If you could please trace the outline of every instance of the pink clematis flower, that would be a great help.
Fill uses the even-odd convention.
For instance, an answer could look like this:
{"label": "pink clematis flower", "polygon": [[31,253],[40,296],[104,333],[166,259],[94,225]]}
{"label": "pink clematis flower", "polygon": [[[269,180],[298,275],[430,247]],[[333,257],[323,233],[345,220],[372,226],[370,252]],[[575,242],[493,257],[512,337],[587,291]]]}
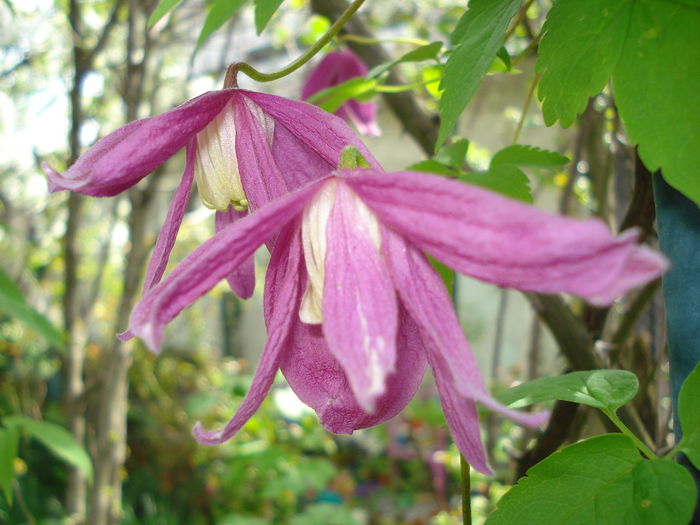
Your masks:
{"label": "pink clematis flower", "polygon": [[[328,88],[341,84],[353,78],[367,76],[368,68],[361,59],[350,50],[329,52],[313,69],[302,88],[301,99],[306,100],[316,93]],[[334,113],[340,117],[353,123],[360,134],[367,136],[379,136],[381,132],[376,120],[377,106],[375,102],[369,102],[361,103],[354,99],[350,99],[340,106]]]}
{"label": "pink clematis flower", "polygon": [[[352,131],[342,120],[311,105],[271,95],[236,89],[225,89],[206,93],[168,112],[129,123],[98,141],[62,175],[45,162],[42,166],[48,177],[50,191],[69,190],[92,196],[113,196],[131,187],[185,146],[187,151],[186,166],[180,183],[174,195],[148,267],[144,287],[144,292],[159,282],[164,272],[190,197],[193,181],[197,182],[200,197],[206,206],[216,211],[216,231],[220,230],[273,199],[312,180],[324,176],[337,165],[340,153],[348,144],[357,147],[373,166],[378,167],[376,161]],[[252,256],[227,278],[232,288],[243,299],[251,296],[255,287]],[[257,159],[272,154],[273,161],[262,174]]]}
{"label": "pink clematis flower", "polygon": [[131,330],[155,350],[159,347],[165,325],[224,277],[230,275],[259,245],[275,237],[266,280],[264,311],[269,337],[248,393],[229,423],[220,431],[206,431],[197,423],[193,434],[202,444],[219,444],[231,438],[249,419],[266,396],[279,368],[298,397],[316,411],[322,424],[331,432],[348,433],[384,422],[402,410],[416,392],[428,364],[432,369],[445,416],[456,444],[474,468],[485,473],[491,472],[480,437],[476,401],[524,425],[539,425],[548,415],[523,413],[501,406],[489,395],[442,282],[424,254],[424,250],[460,272],[497,285],[546,293],[565,292],[579,295],[596,304],[608,304],[630,288],[658,277],[667,266],[664,257],[636,243],[637,233],[628,232],[615,239],[600,220],[579,221],[551,215],[479,188],[426,174],[412,172],[388,173],[375,169],[341,169],[273,201],[221,231],[198,248],[155,287],[148,291],[131,315]]}

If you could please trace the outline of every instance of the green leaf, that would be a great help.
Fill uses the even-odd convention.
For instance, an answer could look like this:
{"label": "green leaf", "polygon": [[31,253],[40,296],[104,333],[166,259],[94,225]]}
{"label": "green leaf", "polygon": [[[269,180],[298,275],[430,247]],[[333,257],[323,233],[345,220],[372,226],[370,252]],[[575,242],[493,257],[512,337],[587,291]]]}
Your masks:
{"label": "green leaf", "polygon": [[614,90],[619,112],[631,142],[639,145],[639,156],[652,172],[661,167],[665,180],[696,203],[700,205],[700,104],[696,103],[700,87],[700,9],[661,0],[641,0],[635,3],[624,50],[613,75]]}
{"label": "green leaf", "polygon": [[3,422],[6,427],[22,428],[49,449],[56,456],[84,472],[88,478],[92,479],[92,463],[90,457],[83,446],[79,444],[65,428],[49,422],[36,420],[19,415],[11,415],[3,418]]}
{"label": "green leaf", "polygon": [[435,160],[458,170],[462,170],[470,143],[468,139],[460,138],[452,143],[441,148],[435,156]]}
{"label": "green leaf", "polygon": [[260,35],[263,31],[272,17],[284,0],[255,0],[255,21],[257,34]]}
{"label": "green leaf", "polygon": [[638,390],[638,381],[635,375],[629,371],[619,370],[594,370],[574,372],[555,377],[544,377],[519,385],[499,394],[498,398],[505,405],[516,408],[541,402],[557,400],[569,401],[613,412],[633,398]]}
{"label": "green leaf", "polygon": [[589,439],[569,446],[553,454],[528,470],[527,476],[520,479],[497,504],[497,508],[489,517],[485,525],[542,525],[634,524],[639,525],[687,525],[692,515],[697,496],[694,482],[689,472],[678,464],[665,460],[644,460],[628,437],[618,434],[608,434]]}
{"label": "green leaf", "polygon": [[10,427],[8,428],[0,428],[0,489],[4,495],[8,505],[12,505],[12,482],[14,478],[14,462],[17,457],[18,445],[18,434],[15,428]]}
{"label": "green leaf", "polygon": [[149,18],[147,25],[149,28],[151,27],[166,14],[180,3],[183,1],[181,0],[160,0],[158,5]]}
{"label": "green leaf", "polygon": [[503,44],[508,23],[520,6],[520,0],[471,0],[468,9],[459,21],[452,38],[453,43],[459,43],[447,62],[440,88],[444,89],[440,102],[440,115],[441,121],[437,144],[441,145],[454,128],[462,112],[473,96],[482,78],[488,71],[499,49]]}
{"label": "green leaf", "polygon": [[527,166],[547,168],[556,168],[564,165],[568,163],[569,159],[565,156],[555,152],[526,145],[515,144],[507,147],[501,150],[494,155],[489,166],[494,167],[499,165],[510,164],[520,166]]}
{"label": "green leaf", "polygon": [[681,388],[678,400],[678,416],[683,434],[682,441],[681,451],[685,453],[694,465],[700,469],[700,412],[697,408],[698,400],[700,400],[700,363],[698,363],[695,368],[688,376],[685,380]]}
{"label": "green leaf", "polygon": [[501,61],[507,72],[511,72],[512,66],[510,56],[507,50],[503,45],[498,51],[496,55]]}
{"label": "green leaf", "polygon": [[549,126],[560,120],[561,126],[568,127],[585,108],[588,98],[600,92],[607,82],[617,62],[623,47],[633,3],[628,0],[591,0],[583,2],[572,0],[558,0],[548,13],[538,51],[536,71],[542,73],[537,95],[541,101],[545,123]]}
{"label": "green leaf", "polygon": [[394,60],[376,66],[369,71],[366,78],[376,78],[399,63],[412,62],[417,62],[427,60],[435,59],[442,48],[443,43],[441,41],[437,41],[419,47],[409,52]]}
{"label": "green leaf", "polygon": [[195,53],[205,40],[231,18],[235,15],[238,10],[248,1],[246,0],[215,0],[210,9],[195,46]]}
{"label": "green leaf", "polygon": [[375,91],[377,84],[376,80],[363,77],[356,77],[335,86],[328,88],[316,93],[306,101],[315,104],[327,111],[331,113],[335,112],[343,103],[350,99],[360,99],[371,96]]}
{"label": "green leaf", "polygon": [[48,319],[29,306],[26,302],[21,291],[8,275],[0,268],[0,310],[4,311],[11,317],[21,322],[37,332],[49,342],[54,345],[60,348],[64,348],[65,344],[61,332],[54,327]]}
{"label": "green leaf", "polygon": [[459,179],[464,182],[479,186],[501,194],[510,198],[529,203],[533,203],[528,177],[516,166],[503,164],[491,167],[487,172],[477,172],[460,175]]}
{"label": "green leaf", "polygon": [[430,159],[428,160],[421,161],[410,166],[407,169],[411,171],[426,172],[452,177],[457,177],[461,174],[444,164],[435,160]]}

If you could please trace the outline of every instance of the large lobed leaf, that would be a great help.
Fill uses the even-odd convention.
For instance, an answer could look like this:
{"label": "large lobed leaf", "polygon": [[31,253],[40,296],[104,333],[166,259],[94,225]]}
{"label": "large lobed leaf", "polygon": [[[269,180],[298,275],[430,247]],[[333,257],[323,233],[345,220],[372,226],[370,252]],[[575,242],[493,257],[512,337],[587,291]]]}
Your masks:
{"label": "large lobed leaf", "polygon": [[639,525],[687,525],[692,515],[697,495],[694,482],[689,472],[681,466],[669,460],[644,460],[630,439],[621,434],[609,434],[589,439],[569,446],[555,453],[528,470],[527,474],[498,502],[496,510],[489,517],[485,525],[542,525],[634,524]]}
{"label": "large lobed leaf", "polygon": [[10,506],[12,503],[12,482],[14,478],[14,462],[17,456],[18,444],[18,434],[16,428],[0,428],[0,491],[4,494],[5,498]]}
{"label": "large lobed leaf", "polygon": [[662,168],[664,176],[669,183],[694,201],[700,204],[700,151],[697,146],[700,136],[700,106],[694,102],[700,92],[700,16],[697,0],[670,1],[666,0],[558,0],[549,12],[540,45],[536,69],[542,73],[538,94],[542,104],[545,121],[549,126],[558,120],[568,127],[583,110],[589,97],[601,91],[612,76],[615,97],[621,117],[631,141],[639,146],[640,157],[651,171]]}

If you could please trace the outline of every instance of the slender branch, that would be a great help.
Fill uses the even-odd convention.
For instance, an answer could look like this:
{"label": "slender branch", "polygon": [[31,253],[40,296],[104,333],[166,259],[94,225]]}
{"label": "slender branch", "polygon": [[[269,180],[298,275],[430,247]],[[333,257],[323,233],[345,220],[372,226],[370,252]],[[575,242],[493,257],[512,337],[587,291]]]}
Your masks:
{"label": "slender branch", "polygon": [[337,37],[337,42],[349,41],[356,42],[360,44],[372,44],[393,43],[423,46],[431,43],[430,41],[421,39],[404,37],[384,38],[376,38],[352,34],[346,34]]}
{"label": "slender branch", "polygon": [[515,21],[511,26],[507,32],[505,36],[504,41],[505,42],[513,35],[517,28],[525,18],[528,10],[531,5],[535,0],[528,0],[521,8]]}
{"label": "slender branch", "polygon": [[87,56],[88,63],[92,64],[96,56],[102,51],[108,40],[110,35],[118,20],[119,11],[124,3],[124,0],[116,0],[115,4],[108,20],[105,25],[101,34],[99,37],[97,42]]}
{"label": "slender branch", "polygon": [[521,115],[515,130],[513,139],[512,144],[517,144],[524,125],[525,119],[534,95],[534,93],[541,77],[541,74],[537,73],[534,78],[521,111]]}
{"label": "slender branch", "polygon": [[655,295],[661,283],[660,278],[649,283],[639,292],[630,305],[611,341],[615,345],[620,345],[625,341],[634,327],[640,316],[649,302]]}
{"label": "slender branch", "polygon": [[354,0],[323,36],[301,56],[286,67],[279,71],[272,73],[263,73],[259,71],[252,66],[244,62],[240,62],[230,65],[227,71],[224,82],[224,88],[236,87],[236,76],[239,71],[245,74],[254,80],[261,82],[267,82],[279,79],[289,75],[304,65],[339,33],[339,32],[348,21],[361,6],[365,0]]}
{"label": "slender branch", "polygon": [[12,487],[15,494],[15,498],[26,520],[28,525],[36,525],[36,521],[32,515],[21,492],[20,486],[17,479],[12,479]]}

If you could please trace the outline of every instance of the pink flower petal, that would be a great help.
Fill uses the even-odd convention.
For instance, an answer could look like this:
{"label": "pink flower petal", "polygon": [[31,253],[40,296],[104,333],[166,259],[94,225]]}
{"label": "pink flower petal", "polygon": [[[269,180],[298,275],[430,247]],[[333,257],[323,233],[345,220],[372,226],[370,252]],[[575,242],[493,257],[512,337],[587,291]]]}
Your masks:
{"label": "pink flower petal", "polygon": [[[299,183],[307,182],[318,178],[337,168],[341,151],[347,146],[356,146],[372,168],[382,169],[378,162],[348,125],[341,119],[307,103],[289,100],[266,94],[247,91],[241,91],[267,113],[275,122],[275,138],[273,142],[273,153],[280,169],[286,178],[290,176],[296,177]],[[305,167],[305,160],[311,155],[320,159],[312,164],[313,168]],[[318,171],[322,165],[320,161],[325,162],[328,168],[323,167],[323,171]],[[289,133],[282,132],[281,127],[285,128]],[[294,138],[293,142],[288,141],[290,137]]]}
{"label": "pink flower petal", "polygon": [[276,292],[274,307],[270,309],[269,336],[249,390],[236,412],[223,429],[218,431],[205,431],[199,422],[195,425],[193,432],[196,439],[201,443],[207,445],[215,445],[223,443],[236,434],[257,410],[269,391],[273,383],[286,347],[285,343],[289,335],[290,323],[296,313],[295,308],[299,301],[300,291],[299,280],[301,257],[301,250],[298,227],[291,223],[281,232],[278,247],[272,255],[267,274],[267,280]]}
{"label": "pink flower petal", "polygon": [[339,173],[384,223],[407,236],[418,246],[459,272],[502,286],[545,293],[566,292],[582,296],[595,304],[608,304],[629,288],[645,283],[661,275],[667,267],[666,259],[661,255],[635,245],[636,237],[633,233],[614,238],[602,222],[594,219],[583,221],[548,214],[537,209],[474,186],[430,175],[412,172],[386,173],[370,170],[356,170]]}
{"label": "pink flower petal", "polygon": [[53,192],[65,189],[92,196],[112,196],[132,186],[172,156],[213,119],[231,98],[236,90],[221,90],[204,94],[174,109],[159,115],[129,123],[98,141],[62,175],[45,163],[43,168],[49,179],[49,190]]}
{"label": "pink flower petal", "polygon": [[296,320],[288,345],[289,349],[282,360],[281,369],[290,386],[301,400],[316,411],[323,426],[330,432],[349,434],[356,430],[381,424],[398,414],[414,396],[421,383],[426,367],[426,360],[422,342],[416,325],[400,307],[397,346],[401,350],[396,363],[396,371],[386,378],[386,392],[376,400],[374,413],[368,414],[358,404],[341,366],[331,354],[319,325],[310,325]]}
{"label": "pink flower petal", "polygon": [[[242,263],[232,274],[226,278],[232,290],[240,297],[244,299],[250,298],[253,294],[255,287],[255,273],[254,258],[252,255]],[[215,215],[215,228],[217,233],[241,219],[248,214],[247,210],[239,211],[230,206],[226,211],[217,211]]]}
{"label": "pink flower petal", "polygon": [[[385,257],[391,269],[397,291],[409,314],[421,329],[430,364],[433,368],[436,379],[440,381],[440,392],[449,396],[442,403],[448,411],[459,403],[454,395],[462,396],[461,403],[477,401],[519,423],[530,426],[537,426],[547,419],[548,413],[522,413],[501,405],[490,396],[484,384],[481,374],[457,319],[446,289],[440,278],[422,253],[388,229],[383,229],[382,234]],[[469,459],[477,464],[481,461],[473,448],[459,450]],[[474,442],[471,426],[462,426],[462,430],[470,432],[459,438],[466,444]],[[458,405],[458,412],[451,414],[450,418],[459,418],[470,409]],[[469,454],[476,454],[476,458],[468,458]]]}
{"label": "pink flower petal", "polygon": [[209,290],[222,279],[228,276],[255,252],[257,247],[274,235],[301,210],[323,181],[318,182],[293,192],[246,217],[215,235],[194,251],[161,282],[147,293],[133,311],[131,317],[131,333],[142,338],[152,350],[156,350],[161,342],[164,326],[184,309]]}
{"label": "pink flower petal", "polygon": [[343,182],[336,184],[335,202],[328,221],[326,233],[328,247],[325,262],[325,280],[323,290],[323,331],[332,354],[343,368],[359,405],[368,413],[374,412],[375,400],[384,393],[387,374],[394,372],[396,357],[397,305],[391,277],[371,237],[369,219],[362,216],[356,196]]}

